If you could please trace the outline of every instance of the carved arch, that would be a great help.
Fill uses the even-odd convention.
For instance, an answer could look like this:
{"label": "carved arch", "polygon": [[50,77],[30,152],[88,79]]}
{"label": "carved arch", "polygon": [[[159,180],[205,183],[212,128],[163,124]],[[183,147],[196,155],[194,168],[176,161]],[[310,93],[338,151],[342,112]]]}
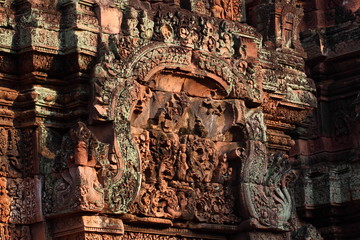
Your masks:
{"label": "carved arch", "polygon": [[243,99],[254,100],[254,95],[250,86],[248,86],[247,77],[239,71],[237,67],[228,61],[213,54],[203,51],[167,44],[157,44],[150,47],[148,46],[142,51],[138,52],[134,58],[129,60],[126,65],[124,74],[124,78],[137,80],[141,83],[145,83],[151,78],[153,74],[164,69],[178,70],[193,73],[194,76],[207,77],[217,82],[220,86],[226,90],[227,94],[237,95],[238,97]]}
{"label": "carved arch", "polygon": [[106,179],[108,205],[104,212],[117,213],[126,212],[129,206],[139,192],[141,184],[141,163],[140,155],[131,133],[131,117],[134,111],[134,105],[138,101],[137,90],[139,84],[148,86],[150,80],[155,74],[164,70],[170,70],[176,72],[185,72],[199,78],[206,78],[214,82],[217,87],[226,93],[224,97],[238,98],[248,101],[256,101],[253,92],[254,85],[248,86],[249,79],[231,63],[219,57],[209,53],[197,50],[165,44],[155,44],[136,51],[132,58],[125,60],[116,59],[116,54],[107,48],[101,62],[96,66],[93,81],[93,113],[90,118],[90,122],[112,122],[114,137],[113,142],[107,142],[113,146],[110,162],[117,162],[118,167],[116,174],[108,172],[110,177]]}

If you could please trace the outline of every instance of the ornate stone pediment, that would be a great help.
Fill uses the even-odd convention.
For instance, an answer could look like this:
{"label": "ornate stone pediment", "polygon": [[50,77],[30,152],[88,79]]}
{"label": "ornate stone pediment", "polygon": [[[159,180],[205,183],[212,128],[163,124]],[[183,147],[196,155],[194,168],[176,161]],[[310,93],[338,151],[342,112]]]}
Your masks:
{"label": "ornate stone pediment", "polygon": [[[301,15],[298,7],[292,3],[274,2],[279,9],[273,23],[282,30],[268,37],[266,32],[245,24],[245,1],[226,0],[112,1],[61,1],[49,11],[51,3],[43,4],[38,1],[18,1],[14,7],[18,27],[14,41],[23,66],[18,90],[0,89],[3,118],[0,154],[2,164],[1,175],[8,190],[2,190],[2,205],[12,213],[4,212],[1,223],[50,226],[31,231],[48,232],[56,239],[114,239],[118,237],[140,239],[175,238],[222,239],[224,235],[268,232],[274,239],[294,229],[294,207],[290,185],[295,177],[288,164],[287,154],[293,143],[289,134],[315,104],[311,81],[304,74],[302,57],[298,54],[297,19]],[[31,204],[33,211],[27,211],[18,199],[36,199]],[[56,19],[49,25],[40,16],[44,12],[48,18]],[[147,234],[141,226],[151,225]],[[260,17],[273,17],[272,11]],[[14,116],[18,122],[12,126]],[[16,203],[9,206],[9,199]],[[163,237],[158,228],[164,229]],[[274,46],[267,42],[272,39]],[[40,214],[40,202],[43,210]]]}

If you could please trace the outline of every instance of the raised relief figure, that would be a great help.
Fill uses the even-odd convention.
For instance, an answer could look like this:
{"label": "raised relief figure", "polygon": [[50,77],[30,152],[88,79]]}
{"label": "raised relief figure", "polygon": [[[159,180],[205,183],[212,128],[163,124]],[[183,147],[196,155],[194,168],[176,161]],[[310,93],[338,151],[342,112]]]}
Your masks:
{"label": "raised relief figure", "polygon": [[224,19],[232,21],[240,21],[242,20],[243,2],[242,0],[212,0],[210,1],[211,5],[211,12],[213,17]]}
{"label": "raised relief figure", "polygon": [[8,192],[6,188],[7,182],[5,178],[1,177],[0,178],[0,222],[3,223],[8,223],[10,218],[10,212],[11,202],[9,197]]}
{"label": "raised relief figure", "polygon": [[218,18],[225,19],[225,11],[223,7],[223,5],[222,7],[224,1],[222,0],[212,0],[212,9],[211,7],[212,14],[213,16]]}
{"label": "raised relief figure", "polygon": [[141,12],[140,21],[139,19],[140,33],[140,37],[143,39],[147,40],[151,40],[152,36],[153,36],[154,26],[154,21],[151,20],[148,16],[147,10],[146,12],[145,10]]}
{"label": "raised relief figure", "polygon": [[291,0],[282,0],[276,2],[275,24],[277,44],[278,47],[286,48],[291,49],[302,52],[303,51],[301,45],[299,37],[299,27],[301,20],[303,16],[303,11],[301,7],[295,1]]}
{"label": "raised relief figure", "polygon": [[79,122],[77,126],[71,130],[69,134],[64,136],[62,145],[62,149],[58,153],[57,161],[63,162],[63,166],[58,168],[60,172],[59,174],[61,177],[56,180],[54,184],[55,191],[53,192],[55,201],[53,211],[62,211],[67,208],[79,208],[84,210],[95,211],[102,210],[104,207],[104,193],[103,186],[100,184],[95,167],[99,158],[95,155],[97,154],[95,149],[99,143],[85,124]]}

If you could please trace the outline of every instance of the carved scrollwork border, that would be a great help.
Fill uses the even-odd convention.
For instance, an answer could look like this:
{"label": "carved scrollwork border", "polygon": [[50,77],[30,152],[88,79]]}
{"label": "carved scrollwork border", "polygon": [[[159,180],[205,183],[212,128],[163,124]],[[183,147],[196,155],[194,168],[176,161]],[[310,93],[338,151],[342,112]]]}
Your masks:
{"label": "carved scrollwork border", "polygon": [[[136,196],[136,194],[139,190],[141,178],[140,159],[137,148],[131,136],[130,121],[134,103],[138,97],[134,93],[138,83],[146,85],[154,74],[165,69],[188,72],[195,77],[206,77],[215,81],[219,87],[226,92],[226,96],[249,100],[253,100],[254,98],[245,75],[241,73],[229,62],[217,56],[199,50],[195,50],[185,47],[180,47],[164,43],[148,46],[143,50],[138,51],[134,57],[124,61],[118,61],[112,51],[105,51],[105,55],[95,69],[93,81],[93,100],[92,104],[95,110],[95,119],[105,121],[109,121],[113,123],[114,133],[115,138],[114,145],[115,156],[116,161],[121,162],[122,169],[118,173],[107,185],[110,192],[114,192],[114,200],[120,197],[118,193],[121,185],[127,189],[127,193],[122,193],[127,196],[126,204],[123,197],[123,207],[108,208],[114,213],[125,212],[127,207]],[[133,182],[133,189],[125,186],[125,182]]]}

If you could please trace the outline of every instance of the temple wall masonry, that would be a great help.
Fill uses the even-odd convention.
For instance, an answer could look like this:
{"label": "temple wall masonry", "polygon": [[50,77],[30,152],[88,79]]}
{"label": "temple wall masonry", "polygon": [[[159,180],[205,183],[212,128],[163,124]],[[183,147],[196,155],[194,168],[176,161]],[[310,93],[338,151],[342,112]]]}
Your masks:
{"label": "temple wall masonry", "polygon": [[202,239],[233,240],[287,240],[356,239],[360,237],[359,226],[359,128],[359,40],[359,4],[355,1],[239,0],[0,0],[0,240],[198,240]]}

